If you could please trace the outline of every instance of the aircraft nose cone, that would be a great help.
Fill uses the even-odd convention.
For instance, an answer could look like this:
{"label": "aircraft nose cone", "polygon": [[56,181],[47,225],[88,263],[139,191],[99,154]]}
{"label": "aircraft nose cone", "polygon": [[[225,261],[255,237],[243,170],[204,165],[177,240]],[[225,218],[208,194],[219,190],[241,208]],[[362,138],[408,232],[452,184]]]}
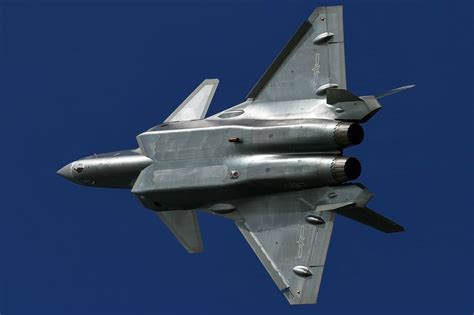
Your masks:
{"label": "aircraft nose cone", "polygon": [[72,180],[73,178],[72,173],[71,164],[72,163],[68,164],[59,169],[56,173],[61,176],[69,180]]}

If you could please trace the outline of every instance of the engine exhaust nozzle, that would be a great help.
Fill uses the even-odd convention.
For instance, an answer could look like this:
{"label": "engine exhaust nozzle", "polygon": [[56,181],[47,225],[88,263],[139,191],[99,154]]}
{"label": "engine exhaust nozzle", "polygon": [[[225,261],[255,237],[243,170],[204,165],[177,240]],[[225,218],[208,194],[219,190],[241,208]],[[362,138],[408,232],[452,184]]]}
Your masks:
{"label": "engine exhaust nozzle", "polygon": [[355,158],[351,157],[336,157],[331,164],[331,174],[334,179],[335,180],[340,183],[356,179],[360,176],[361,172],[361,165],[359,161]]}
{"label": "engine exhaust nozzle", "polygon": [[341,122],[334,128],[334,133],[337,144],[344,148],[352,145],[356,145],[362,142],[364,138],[364,130],[360,125],[356,123],[351,123]]}

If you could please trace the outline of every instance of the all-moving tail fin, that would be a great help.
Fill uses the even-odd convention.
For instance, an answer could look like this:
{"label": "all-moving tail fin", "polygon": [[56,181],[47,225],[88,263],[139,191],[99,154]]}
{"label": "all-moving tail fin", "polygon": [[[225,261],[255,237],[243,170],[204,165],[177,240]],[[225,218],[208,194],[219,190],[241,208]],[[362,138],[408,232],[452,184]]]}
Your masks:
{"label": "all-moving tail fin", "polygon": [[357,121],[362,123],[368,120],[382,107],[378,101],[378,99],[409,89],[416,85],[408,85],[393,89],[378,95],[361,96],[359,97],[344,89],[334,88],[328,88],[326,92],[326,100],[327,104],[332,105],[334,109],[334,118],[341,120]]}
{"label": "all-moving tail fin", "polygon": [[171,211],[156,212],[158,215],[183,246],[189,253],[198,253],[203,251],[203,245],[201,237],[199,224],[197,219],[196,210],[175,210]]}
{"label": "all-moving tail fin", "polygon": [[415,87],[415,85],[407,85],[405,86],[400,87],[393,89],[392,89],[383,93],[376,95],[375,94],[375,98],[379,99],[383,97],[387,96],[404,91],[405,90]]}
{"label": "all-moving tail fin", "polygon": [[406,230],[402,226],[391,220],[366,207],[360,208],[341,208],[336,210],[336,213],[366,225],[383,232],[388,233],[402,232]]}
{"label": "all-moving tail fin", "polygon": [[[316,206],[315,211],[333,211],[341,215],[366,225],[383,232],[388,233],[402,232],[406,230],[402,226],[391,220],[366,207],[367,202],[372,198],[372,194],[364,190],[365,194],[361,194],[357,200],[345,202],[337,203],[321,204]],[[312,207],[305,199],[299,199],[303,202]]]}
{"label": "all-moving tail fin", "polygon": [[219,81],[218,79],[206,79],[183,101],[180,105],[164,122],[181,121],[194,120],[199,119],[203,119],[206,114],[213,97],[216,89],[218,85]]}

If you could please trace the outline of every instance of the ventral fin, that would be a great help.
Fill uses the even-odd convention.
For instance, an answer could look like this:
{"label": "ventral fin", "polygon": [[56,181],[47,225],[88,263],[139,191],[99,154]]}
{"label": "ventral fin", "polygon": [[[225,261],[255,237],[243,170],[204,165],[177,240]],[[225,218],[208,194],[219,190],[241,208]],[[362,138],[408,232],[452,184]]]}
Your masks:
{"label": "ventral fin", "polygon": [[157,214],[178,240],[189,253],[199,253],[203,251],[203,244],[202,242],[199,224],[197,219],[196,210],[174,210],[172,211],[168,211],[156,212]]}
{"label": "ventral fin", "polygon": [[206,114],[215,92],[218,85],[219,81],[218,79],[206,79],[182,102],[179,106],[164,122],[185,121],[203,119]]}

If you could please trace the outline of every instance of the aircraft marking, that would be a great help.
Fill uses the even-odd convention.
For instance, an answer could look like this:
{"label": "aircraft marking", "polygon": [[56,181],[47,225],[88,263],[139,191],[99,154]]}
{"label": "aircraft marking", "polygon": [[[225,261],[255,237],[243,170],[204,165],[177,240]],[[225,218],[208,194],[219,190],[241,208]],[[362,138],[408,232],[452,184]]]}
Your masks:
{"label": "aircraft marking", "polygon": [[300,228],[299,238],[296,243],[298,244],[298,258],[302,258],[303,253],[304,241],[305,240],[304,233],[304,225],[301,225]]}

